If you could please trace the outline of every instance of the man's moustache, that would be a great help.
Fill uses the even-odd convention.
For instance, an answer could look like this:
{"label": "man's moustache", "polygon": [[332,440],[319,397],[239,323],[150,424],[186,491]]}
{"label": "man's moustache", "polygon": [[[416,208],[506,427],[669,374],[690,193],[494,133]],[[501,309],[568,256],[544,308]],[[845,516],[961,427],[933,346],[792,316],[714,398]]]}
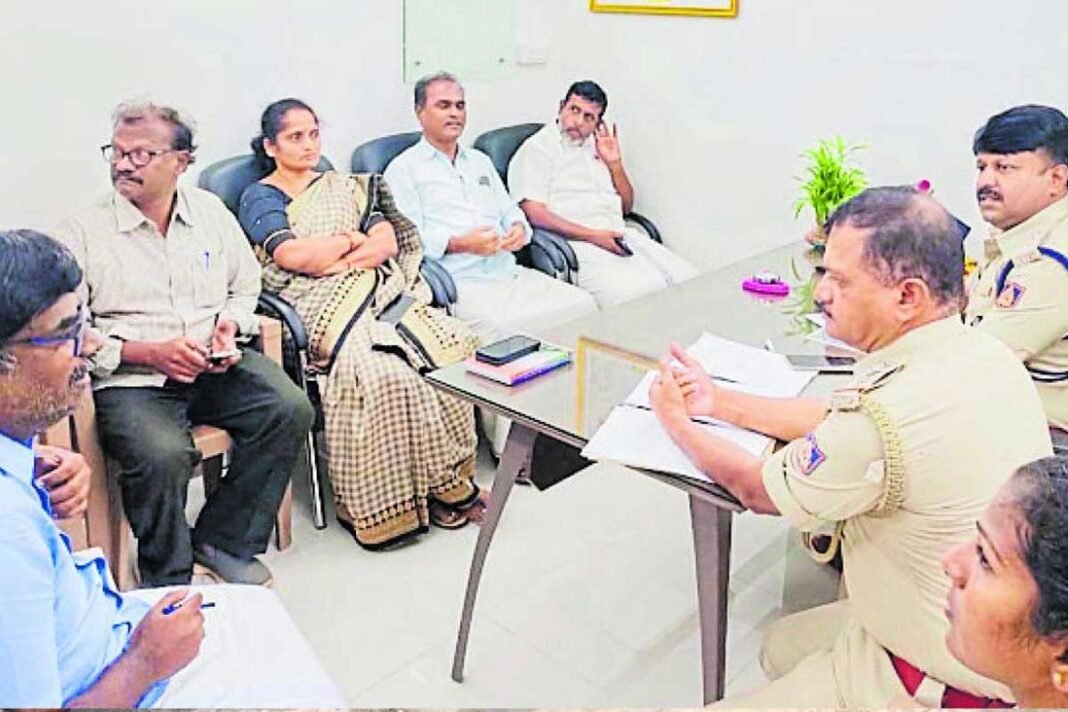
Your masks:
{"label": "man's moustache", "polygon": [[996,200],[1000,200],[1001,198],[1000,194],[996,190],[992,189],[980,189],[976,194],[977,200],[982,200],[987,198],[991,198]]}
{"label": "man's moustache", "polygon": [[141,179],[137,178],[131,174],[127,173],[112,173],[112,179],[113,183],[121,179],[127,180],[138,184],[142,184],[143,182]]}

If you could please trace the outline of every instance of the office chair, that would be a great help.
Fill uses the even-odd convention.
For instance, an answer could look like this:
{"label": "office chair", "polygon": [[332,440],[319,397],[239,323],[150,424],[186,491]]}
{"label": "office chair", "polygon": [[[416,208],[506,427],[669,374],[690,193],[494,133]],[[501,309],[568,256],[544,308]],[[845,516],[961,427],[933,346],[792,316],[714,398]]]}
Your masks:
{"label": "office chair", "polygon": [[[484,133],[475,140],[474,147],[489,155],[506,186],[508,169],[510,163],[519,146],[545,125],[541,123],[526,123],[492,130]],[[578,259],[566,237],[540,228],[535,230],[536,235],[540,234],[551,243],[564,262],[562,266],[555,260],[554,264],[568,281],[572,281],[572,274],[579,269]],[[660,232],[654,223],[643,215],[632,211],[624,215],[624,220],[635,224],[654,240],[662,243]]]}

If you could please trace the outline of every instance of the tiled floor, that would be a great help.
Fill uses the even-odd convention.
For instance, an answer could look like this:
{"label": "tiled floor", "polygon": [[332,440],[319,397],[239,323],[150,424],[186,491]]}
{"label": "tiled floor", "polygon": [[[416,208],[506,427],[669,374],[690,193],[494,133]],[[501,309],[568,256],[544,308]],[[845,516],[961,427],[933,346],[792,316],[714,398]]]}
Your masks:
{"label": "tiled floor", "polygon": [[[475,614],[464,684],[457,684],[448,677],[466,576],[477,532],[473,525],[458,531],[434,530],[415,544],[392,552],[374,553],[361,550],[335,522],[320,532],[311,526],[305,494],[298,489],[293,548],[281,554],[272,550],[266,557],[275,574],[275,588],[353,707],[693,707],[701,704],[700,662],[692,546],[687,499],[681,492],[622,468],[599,464],[545,492],[520,487],[514,491],[490,553]],[[757,659],[762,628],[785,612],[835,597],[837,583],[831,572],[808,561],[780,520],[748,514],[735,518],[728,632],[728,691],[742,691],[763,682]],[[492,484],[492,465],[488,457],[481,458],[478,481]]]}

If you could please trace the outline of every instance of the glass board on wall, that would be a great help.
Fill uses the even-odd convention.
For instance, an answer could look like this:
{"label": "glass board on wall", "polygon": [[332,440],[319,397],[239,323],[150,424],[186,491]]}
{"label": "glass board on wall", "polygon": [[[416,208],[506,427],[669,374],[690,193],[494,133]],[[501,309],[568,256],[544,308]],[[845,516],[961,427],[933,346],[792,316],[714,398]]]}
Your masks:
{"label": "glass board on wall", "polygon": [[404,81],[412,82],[425,75],[443,70],[453,73],[463,81],[495,79],[509,76],[515,68],[517,26],[516,0],[404,0]]}

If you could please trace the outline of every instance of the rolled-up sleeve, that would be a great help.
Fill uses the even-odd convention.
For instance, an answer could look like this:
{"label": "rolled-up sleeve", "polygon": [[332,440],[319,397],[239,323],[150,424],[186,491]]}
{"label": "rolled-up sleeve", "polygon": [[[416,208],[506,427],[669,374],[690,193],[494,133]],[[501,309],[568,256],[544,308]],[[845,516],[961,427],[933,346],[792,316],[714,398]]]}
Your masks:
{"label": "rolled-up sleeve", "polygon": [[762,478],[767,493],[782,515],[793,525],[803,530],[811,530],[826,522],[840,521],[868,512],[878,503],[884,488],[882,467],[883,447],[878,431],[873,421],[861,411],[833,412],[811,434],[792,442],[766,460],[763,466]]}
{"label": "rolled-up sleeve", "polygon": [[53,585],[52,553],[35,532],[35,523],[26,517],[15,514],[0,517],[0,571],[6,572],[0,579],[0,703],[5,707],[57,708],[64,704],[56,639]]}

